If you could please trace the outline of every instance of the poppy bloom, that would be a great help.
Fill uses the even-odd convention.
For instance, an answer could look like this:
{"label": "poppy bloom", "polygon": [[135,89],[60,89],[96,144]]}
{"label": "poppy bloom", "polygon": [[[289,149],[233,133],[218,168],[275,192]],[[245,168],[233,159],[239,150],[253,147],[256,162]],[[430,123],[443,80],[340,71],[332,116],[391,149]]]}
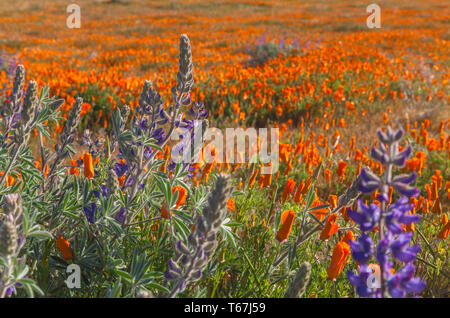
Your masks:
{"label": "poppy bloom", "polygon": [[301,180],[300,184],[298,186],[293,198],[293,200],[295,203],[299,203],[301,201],[301,197],[303,192],[304,184],[304,180]]}
{"label": "poppy bloom", "polygon": [[[160,213],[161,213],[161,217],[168,219],[169,219],[169,213],[168,209],[167,208],[167,204],[165,200],[162,205]],[[172,215],[173,213],[172,211],[170,214]]]}
{"label": "poppy bloom", "polygon": [[72,175],[80,176],[79,175],[79,169],[77,167],[77,161],[75,160],[71,160],[71,166],[69,170],[69,174]]}
{"label": "poppy bloom", "polygon": [[63,237],[59,234],[58,233],[57,246],[58,250],[62,253],[62,256],[64,260],[71,260],[73,257],[73,253],[70,247],[70,243]]}
{"label": "poppy bloom", "polygon": [[342,241],[341,241],[336,244],[336,245],[333,251],[332,258],[329,267],[327,271],[328,278],[334,281],[335,280],[337,279],[342,271],[346,263],[346,260],[350,252],[350,248],[348,244]]}
{"label": "poppy bloom", "polygon": [[13,185],[15,181],[15,178],[10,175],[7,175],[6,180],[6,187],[9,187]]}
{"label": "poppy bloom", "polygon": [[344,242],[348,244],[350,240],[354,240],[354,235],[352,231],[350,230],[348,230],[344,237],[341,240],[341,242]]}
{"label": "poppy bloom", "polygon": [[175,209],[177,209],[186,202],[187,194],[187,192],[185,188],[181,186],[177,186],[173,188],[172,189],[173,194],[176,190],[178,193],[178,197],[175,205]]}
{"label": "poppy bloom", "polygon": [[448,236],[450,232],[450,223],[446,214],[444,214],[442,218],[441,224],[442,222],[443,226],[443,227],[441,231],[437,234],[437,238],[442,239],[446,239]]}
{"label": "poppy bloom", "polygon": [[335,195],[331,195],[329,196],[331,208],[333,210],[337,208],[338,201],[338,197]]}
{"label": "poppy bloom", "polygon": [[278,231],[276,235],[276,239],[280,242],[285,242],[289,236],[290,233],[295,219],[295,214],[294,210],[287,210],[282,213],[281,218],[281,226]]}
{"label": "poppy bloom", "polygon": [[253,174],[249,180],[248,188],[251,188],[254,184],[256,180],[256,178],[259,172],[259,169],[255,169],[254,173]]}
{"label": "poppy bloom", "polygon": [[437,214],[442,212],[441,209],[440,202],[440,198],[438,197],[435,201],[433,206],[432,209],[432,213],[436,213]]}
{"label": "poppy bloom", "polygon": [[336,172],[339,177],[341,181],[345,181],[345,175],[347,164],[348,163],[340,160],[338,163],[338,167],[337,172]]}
{"label": "poppy bloom", "polygon": [[90,178],[90,179],[94,177],[94,169],[92,156],[91,154],[86,152],[84,155],[83,159],[84,167],[84,175],[86,178]]}
{"label": "poppy bloom", "polygon": [[295,188],[296,182],[291,178],[290,177],[287,181],[286,185],[282,193],[281,198],[281,202],[283,202],[284,203],[289,195],[293,192],[294,186]]}
{"label": "poppy bloom", "polygon": [[338,231],[339,227],[340,226],[335,223],[336,222],[338,215],[337,213],[333,213],[328,217],[325,225],[320,235],[320,239],[323,240],[327,240],[334,234]]}
{"label": "poppy bloom", "polygon": [[233,198],[229,198],[227,202],[227,205],[228,209],[232,210],[230,211],[235,211],[235,203]]}

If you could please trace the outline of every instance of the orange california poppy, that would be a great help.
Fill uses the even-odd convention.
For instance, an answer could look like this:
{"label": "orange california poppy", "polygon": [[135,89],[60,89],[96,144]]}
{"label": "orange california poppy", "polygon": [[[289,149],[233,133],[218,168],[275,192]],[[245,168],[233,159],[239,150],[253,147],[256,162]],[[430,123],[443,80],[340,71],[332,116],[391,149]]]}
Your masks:
{"label": "orange california poppy", "polygon": [[327,218],[326,223],[321,233],[320,234],[320,239],[325,241],[326,240],[327,240],[334,234],[338,231],[339,227],[339,225],[335,223],[337,219],[338,215],[337,213],[333,213]]}
{"label": "orange california poppy", "polygon": [[229,198],[227,202],[227,206],[229,210],[234,211],[235,211],[235,202],[233,198]]}
{"label": "orange california poppy", "polygon": [[292,228],[295,218],[295,214],[294,210],[287,210],[282,213],[281,218],[281,225],[276,235],[276,239],[280,242],[285,242],[288,238]]}
{"label": "orange california poppy", "polygon": [[80,176],[79,175],[79,169],[77,167],[77,161],[75,160],[71,160],[71,166],[69,170],[69,174],[72,175]]}
{"label": "orange california poppy", "polygon": [[[164,201],[161,208],[161,217],[168,219],[169,219],[169,212],[167,208],[167,204],[166,201]],[[170,215],[174,214],[172,213],[174,212],[170,212]]]}
{"label": "orange california poppy", "polygon": [[437,199],[436,199],[432,208],[432,213],[436,213],[437,214],[442,212],[440,203],[440,199],[438,196]]}
{"label": "orange california poppy", "polygon": [[284,203],[289,195],[291,195],[296,184],[296,182],[291,178],[290,177],[287,181],[287,182],[281,196],[281,202]]}
{"label": "orange california poppy", "polygon": [[59,234],[58,233],[57,243],[57,247],[58,249],[62,254],[63,259],[67,261],[67,260],[71,260],[73,257],[73,253],[70,247],[70,243],[63,237]]}
{"label": "orange california poppy", "polygon": [[83,161],[84,165],[84,175],[86,178],[90,178],[90,179],[94,177],[94,169],[92,156],[91,154],[86,152],[87,153],[84,153]]}
{"label": "orange california poppy", "polygon": [[187,192],[185,188],[179,185],[173,188],[172,189],[173,194],[176,190],[178,193],[178,197],[175,205],[175,209],[177,209],[186,202],[187,194]]}
{"label": "orange california poppy", "polygon": [[437,238],[442,239],[446,239],[450,233],[450,223],[446,214],[444,214],[442,218],[441,224],[442,222],[443,226],[443,227],[441,231],[437,234]]}
{"label": "orange california poppy", "polygon": [[252,187],[254,184],[256,180],[257,176],[259,172],[259,167],[257,170],[256,168],[250,179],[249,180],[248,188],[252,188]]}
{"label": "orange california poppy", "polygon": [[347,256],[348,256],[350,252],[350,248],[348,244],[342,241],[341,241],[336,244],[336,245],[333,251],[332,258],[329,267],[327,271],[328,278],[334,281],[335,280],[337,279],[342,271],[346,263]]}

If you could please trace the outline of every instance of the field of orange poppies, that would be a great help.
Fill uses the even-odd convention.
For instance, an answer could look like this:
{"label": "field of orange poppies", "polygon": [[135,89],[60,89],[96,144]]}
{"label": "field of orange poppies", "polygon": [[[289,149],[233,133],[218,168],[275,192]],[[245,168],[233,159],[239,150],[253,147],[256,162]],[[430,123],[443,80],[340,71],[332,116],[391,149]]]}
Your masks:
{"label": "field of orange poppies", "polygon": [[[79,0],[81,28],[68,28],[68,1],[23,1],[0,3],[0,104],[1,108],[0,172],[0,297],[342,297],[449,297],[450,118],[449,7],[440,1],[379,1],[381,28],[369,29],[367,4],[360,1],[184,0]],[[193,164],[172,162],[173,145],[168,138],[182,128],[193,129],[195,119],[217,128],[279,128],[279,169],[263,175],[264,162],[206,162],[205,151],[218,151],[210,144],[202,148],[201,159]],[[76,265],[81,276],[74,289],[65,281],[69,265]]]}

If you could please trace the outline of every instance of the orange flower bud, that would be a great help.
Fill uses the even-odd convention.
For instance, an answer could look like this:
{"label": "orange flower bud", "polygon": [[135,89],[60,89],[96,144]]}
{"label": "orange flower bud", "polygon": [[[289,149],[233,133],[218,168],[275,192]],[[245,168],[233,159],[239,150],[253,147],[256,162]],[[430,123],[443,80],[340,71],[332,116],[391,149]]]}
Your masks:
{"label": "orange flower bud", "polygon": [[58,250],[62,253],[62,256],[64,260],[71,260],[73,257],[73,253],[70,247],[70,243],[63,237],[59,234],[58,233],[57,246]]}
{"label": "orange flower bud", "polygon": [[276,239],[280,242],[285,242],[288,238],[292,228],[295,218],[295,214],[294,210],[287,210],[282,213],[281,218],[281,225],[276,235]]}
{"label": "orange flower bud", "polygon": [[84,155],[83,159],[84,167],[84,175],[86,178],[90,178],[90,179],[94,177],[94,171],[93,160],[91,154],[86,152]]}

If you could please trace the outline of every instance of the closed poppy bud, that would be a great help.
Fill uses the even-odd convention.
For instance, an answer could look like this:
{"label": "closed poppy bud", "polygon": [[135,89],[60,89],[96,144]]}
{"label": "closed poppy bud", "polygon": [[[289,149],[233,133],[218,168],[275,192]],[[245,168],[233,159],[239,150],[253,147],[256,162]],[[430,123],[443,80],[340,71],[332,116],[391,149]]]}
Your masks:
{"label": "closed poppy bud", "polygon": [[336,222],[338,214],[337,213],[333,213],[328,217],[325,225],[320,235],[320,239],[322,240],[326,240],[328,239],[334,234],[338,231],[339,227],[335,222]]}
{"label": "closed poppy bud", "polygon": [[[169,219],[169,212],[167,206],[166,201],[164,201],[162,206],[161,209],[161,217],[168,219]],[[170,213],[173,214],[173,212]]]}
{"label": "closed poppy bud", "polygon": [[84,155],[83,159],[84,167],[84,175],[86,178],[90,178],[90,179],[94,177],[94,169],[92,156],[91,154],[86,152]]}
{"label": "closed poppy bud", "polygon": [[295,214],[294,210],[287,210],[282,213],[281,218],[281,226],[276,235],[276,239],[280,242],[282,242],[286,241],[289,236],[290,233],[295,219]]}
{"label": "closed poppy bud", "polygon": [[286,185],[282,193],[281,198],[281,202],[283,202],[284,203],[289,195],[292,193],[296,183],[295,182],[292,178],[289,178],[287,181]]}
{"label": "closed poppy bud", "polygon": [[333,210],[337,208],[338,199],[336,195],[330,195],[330,198],[329,196],[331,208]]}
{"label": "closed poppy bud", "polygon": [[9,187],[13,185],[15,181],[15,178],[10,175],[7,175],[6,180],[6,186]]}
{"label": "closed poppy bud", "polygon": [[57,246],[58,250],[62,253],[62,256],[64,260],[71,260],[73,257],[73,253],[70,247],[70,245],[68,241],[63,237],[59,234],[58,233]]}
{"label": "closed poppy bud", "polygon": [[181,186],[175,186],[177,187],[173,188],[173,192],[176,191],[178,192],[178,197],[176,202],[175,209],[177,209],[186,202],[187,194],[187,192],[185,188]]}
{"label": "closed poppy bud", "polygon": [[437,234],[437,238],[442,239],[446,239],[450,233],[450,223],[446,214],[444,214],[442,218],[442,222],[443,226],[442,230]]}
{"label": "closed poppy bud", "polygon": [[301,197],[303,192],[304,184],[304,180],[301,180],[300,184],[299,184],[295,193],[293,197],[293,201],[296,203],[299,203],[301,201]]}
{"label": "closed poppy bud", "polygon": [[349,232],[348,230],[346,234],[341,240],[341,241],[346,243],[348,244],[350,240],[354,240],[354,235],[352,231],[350,229]]}
{"label": "closed poppy bud", "polygon": [[74,175],[79,176],[79,169],[77,167],[77,161],[75,160],[71,160],[71,168],[69,170],[70,175]]}
{"label": "closed poppy bud", "polygon": [[440,213],[442,212],[441,209],[439,196],[435,201],[433,206],[432,209],[432,213]]}
{"label": "closed poppy bud", "polygon": [[233,198],[229,198],[227,202],[227,208],[232,211],[235,211],[235,203]]}
{"label": "closed poppy bud", "polygon": [[348,244],[344,242],[340,241],[336,245],[333,251],[332,258],[329,267],[327,271],[328,278],[332,280],[336,280],[339,276],[343,269],[346,263],[347,256],[348,256],[350,252],[350,248]]}
{"label": "closed poppy bud", "polygon": [[256,180],[256,178],[259,172],[259,169],[256,169],[249,180],[248,188],[251,188],[254,184]]}

